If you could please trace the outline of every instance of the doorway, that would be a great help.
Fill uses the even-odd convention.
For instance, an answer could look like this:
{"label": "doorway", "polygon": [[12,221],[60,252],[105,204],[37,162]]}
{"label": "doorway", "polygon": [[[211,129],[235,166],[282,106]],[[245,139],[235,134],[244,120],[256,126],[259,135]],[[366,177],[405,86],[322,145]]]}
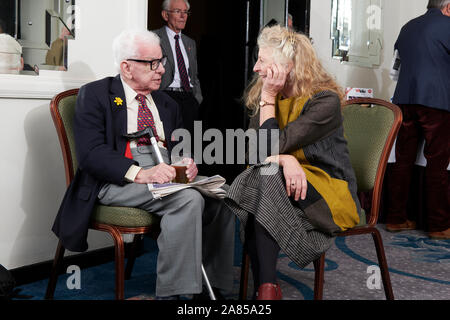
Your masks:
{"label": "doorway", "polygon": [[[263,24],[263,7],[266,3],[271,2],[273,10],[283,10],[282,17],[287,18],[288,13],[293,15],[295,29],[304,32],[309,31],[309,0],[242,0],[225,2],[221,1],[201,0],[190,0],[190,15],[185,29],[183,33],[195,40],[197,45],[197,55],[199,76],[204,100],[201,106],[202,131],[212,128],[219,129],[225,138],[225,129],[247,129],[248,121],[247,111],[242,103],[241,98],[247,84],[253,73],[253,63],[252,56],[255,50],[257,36]],[[206,170],[203,174],[220,174],[226,178],[229,184],[244,169],[243,165],[216,164],[211,166],[204,166]],[[162,0],[148,0],[148,30],[160,29],[164,24],[161,14]],[[285,25],[287,21],[283,19],[280,23]]]}

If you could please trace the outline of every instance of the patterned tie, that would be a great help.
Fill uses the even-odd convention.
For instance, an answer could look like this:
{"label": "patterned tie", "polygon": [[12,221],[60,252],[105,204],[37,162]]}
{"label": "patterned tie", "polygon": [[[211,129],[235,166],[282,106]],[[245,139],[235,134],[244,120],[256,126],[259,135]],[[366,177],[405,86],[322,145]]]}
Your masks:
{"label": "patterned tie", "polygon": [[[158,137],[155,125],[153,116],[150,110],[147,105],[145,95],[139,94],[135,97],[139,104],[138,115],[138,132],[144,129],[147,127],[151,127],[155,136],[157,141],[159,141],[159,137]],[[149,145],[151,144],[148,135],[139,139],[137,144],[138,146]]]}
{"label": "patterned tie", "polygon": [[188,75],[186,69],[182,53],[180,48],[179,41],[179,36],[178,34],[174,36],[175,40],[175,46],[177,61],[178,68],[181,80],[181,84],[185,91],[190,91],[191,89]]}

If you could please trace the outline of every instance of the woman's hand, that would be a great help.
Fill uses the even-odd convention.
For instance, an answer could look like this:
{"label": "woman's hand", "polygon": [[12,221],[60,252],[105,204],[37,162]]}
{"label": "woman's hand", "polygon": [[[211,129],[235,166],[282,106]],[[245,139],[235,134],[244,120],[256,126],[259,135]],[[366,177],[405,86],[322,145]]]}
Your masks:
{"label": "woman's hand", "polygon": [[305,173],[297,159],[291,155],[280,155],[278,156],[273,156],[266,159],[266,161],[278,163],[279,165],[283,167],[283,173],[285,178],[286,184],[286,190],[289,197],[292,195],[297,202],[300,198],[305,201],[307,189],[307,181]]}
{"label": "woman's hand", "polygon": [[276,64],[274,63],[267,68],[265,77],[262,77],[263,81],[263,85],[261,95],[262,100],[269,102],[273,102],[278,94],[285,86],[288,74],[288,70],[280,64]]}
{"label": "woman's hand", "polygon": [[196,164],[193,159],[189,158],[184,158],[186,164],[187,162],[187,166],[186,175],[189,180],[189,182],[191,182],[197,177],[198,171]]}

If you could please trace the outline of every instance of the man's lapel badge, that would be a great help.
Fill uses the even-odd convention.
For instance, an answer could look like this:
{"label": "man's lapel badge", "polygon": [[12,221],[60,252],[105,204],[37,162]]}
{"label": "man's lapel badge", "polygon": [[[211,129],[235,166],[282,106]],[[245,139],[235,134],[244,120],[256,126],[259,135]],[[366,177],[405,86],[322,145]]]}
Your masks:
{"label": "man's lapel badge", "polygon": [[123,105],[123,99],[120,97],[114,97],[113,103],[118,107],[122,107]]}

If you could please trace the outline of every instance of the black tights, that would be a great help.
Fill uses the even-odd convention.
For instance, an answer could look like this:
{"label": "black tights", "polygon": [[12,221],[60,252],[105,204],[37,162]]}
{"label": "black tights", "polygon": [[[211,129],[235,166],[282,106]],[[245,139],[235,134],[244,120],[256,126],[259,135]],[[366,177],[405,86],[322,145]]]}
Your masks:
{"label": "black tights", "polygon": [[276,268],[277,260],[280,249],[279,245],[262,225],[256,221],[253,215],[249,214],[246,226],[246,232],[245,247],[250,257],[254,283],[254,289],[256,293],[261,284],[268,283],[276,283]]}

